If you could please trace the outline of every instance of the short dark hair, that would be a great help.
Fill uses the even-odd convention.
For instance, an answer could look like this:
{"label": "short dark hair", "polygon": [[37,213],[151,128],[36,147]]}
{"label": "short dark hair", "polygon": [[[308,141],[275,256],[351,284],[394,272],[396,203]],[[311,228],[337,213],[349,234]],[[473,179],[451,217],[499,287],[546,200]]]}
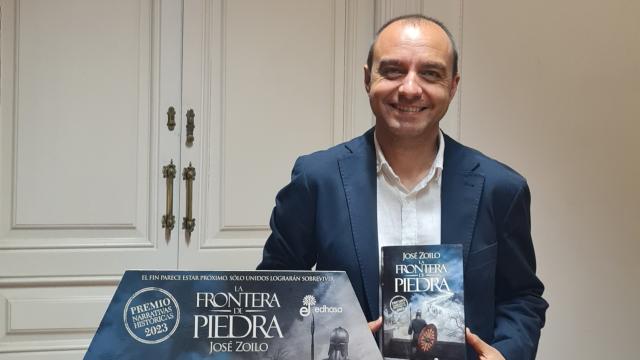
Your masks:
{"label": "short dark hair", "polygon": [[441,28],[445,32],[449,39],[453,50],[453,58],[452,77],[456,76],[458,72],[458,53],[455,42],[451,33],[445,25],[440,21],[434,18],[420,14],[409,14],[395,17],[386,22],[376,33],[373,41],[369,49],[367,59],[367,66],[370,72],[372,69],[374,48],[380,34],[387,27],[396,22],[402,21],[411,23],[417,25],[421,22],[430,22],[435,24]]}

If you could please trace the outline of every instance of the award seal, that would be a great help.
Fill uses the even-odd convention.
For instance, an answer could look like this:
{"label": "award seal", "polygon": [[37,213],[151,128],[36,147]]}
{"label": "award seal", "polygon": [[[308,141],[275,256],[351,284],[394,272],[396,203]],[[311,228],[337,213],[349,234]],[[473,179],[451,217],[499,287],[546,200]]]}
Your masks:
{"label": "award seal", "polygon": [[180,317],[180,311],[179,306],[175,298],[167,291],[163,289],[155,287],[148,287],[138,291],[129,298],[124,309],[123,319],[127,332],[136,340],[142,343],[149,344],[155,344],[163,342],[173,334],[179,325]]}
{"label": "award seal", "polygon": [[398,295],[396,295],[390,300],[389,305],[390,309],[394,312],[396,313],[400,313],[404,312],[407,308],[409,304],[407,300],[404,296]]}

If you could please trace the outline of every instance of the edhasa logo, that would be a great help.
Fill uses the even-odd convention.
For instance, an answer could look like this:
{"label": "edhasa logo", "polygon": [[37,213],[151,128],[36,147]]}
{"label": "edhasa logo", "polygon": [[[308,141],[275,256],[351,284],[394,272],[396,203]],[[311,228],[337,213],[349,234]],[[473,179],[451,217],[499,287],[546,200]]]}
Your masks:
{"label": "edhasa logo", "polygon": [[305,317],[311,315],[312,311],[311,307],[313,307],[313,312],[318,313],[343,313],[343,307],[335,307],[324,305],[320,306],[316,306],[317,302],[315,296],[311,295],[305,295],[302,301],[303,305],[299,312],[301,316]]}

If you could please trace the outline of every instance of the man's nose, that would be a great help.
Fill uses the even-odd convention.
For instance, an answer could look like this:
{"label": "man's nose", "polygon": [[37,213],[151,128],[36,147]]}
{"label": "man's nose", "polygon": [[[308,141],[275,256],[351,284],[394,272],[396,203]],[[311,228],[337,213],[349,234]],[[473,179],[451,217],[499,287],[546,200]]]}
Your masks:
{"label": "man's nose", "polygon": [[419,85],[417,81],[416,74],[410,71],[404,78],[399,88],[399,95],[407,99],[412,100],[420,97],[422,93],[422,89]]}

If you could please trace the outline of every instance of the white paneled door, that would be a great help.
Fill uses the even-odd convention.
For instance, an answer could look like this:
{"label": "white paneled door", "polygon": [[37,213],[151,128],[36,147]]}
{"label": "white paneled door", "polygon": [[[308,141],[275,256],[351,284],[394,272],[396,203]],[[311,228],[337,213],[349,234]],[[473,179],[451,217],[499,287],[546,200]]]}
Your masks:
{"label": "white paneled door", "polygon": [[[251,269],[256,266],[268,229],[269,216],[276,191],[286,183],[296,155],[327,147],[362,132],[372,124],[362,86],[362,67],[373,29],[373,2],[362,0],[272,0],[182,0],[0,0],[0,359],[81,359],[124,269]],[[168,231],[162,220],[172,201],[175,227]],[[175,180],[167,182],[162,170],[173,161]],[[194,182],[188,186],[182,172],[191,165]],[[183,218],[191,217],[192,231],[183,228]],[[168,127],[170,117],[176,122],[172,131]],[[188,128],[188,118],[193,119],[193,133]]]}
{"label": "white paneled door", "polygon": [[166,133],[166,112],[169,105],[180,106],[182,21],[182,6],[177,1],[27,0],[3,0],[0,4],[0,290],[0,359],[51,358],[49,351],[71,351],[66,358],[79,358],[96,328],[123,270],[130,268],[177,268],[178,234],[166,236],[160,225],[160,215],[166,196],[161,174],[162,165],[179,156],[179,136]]}

